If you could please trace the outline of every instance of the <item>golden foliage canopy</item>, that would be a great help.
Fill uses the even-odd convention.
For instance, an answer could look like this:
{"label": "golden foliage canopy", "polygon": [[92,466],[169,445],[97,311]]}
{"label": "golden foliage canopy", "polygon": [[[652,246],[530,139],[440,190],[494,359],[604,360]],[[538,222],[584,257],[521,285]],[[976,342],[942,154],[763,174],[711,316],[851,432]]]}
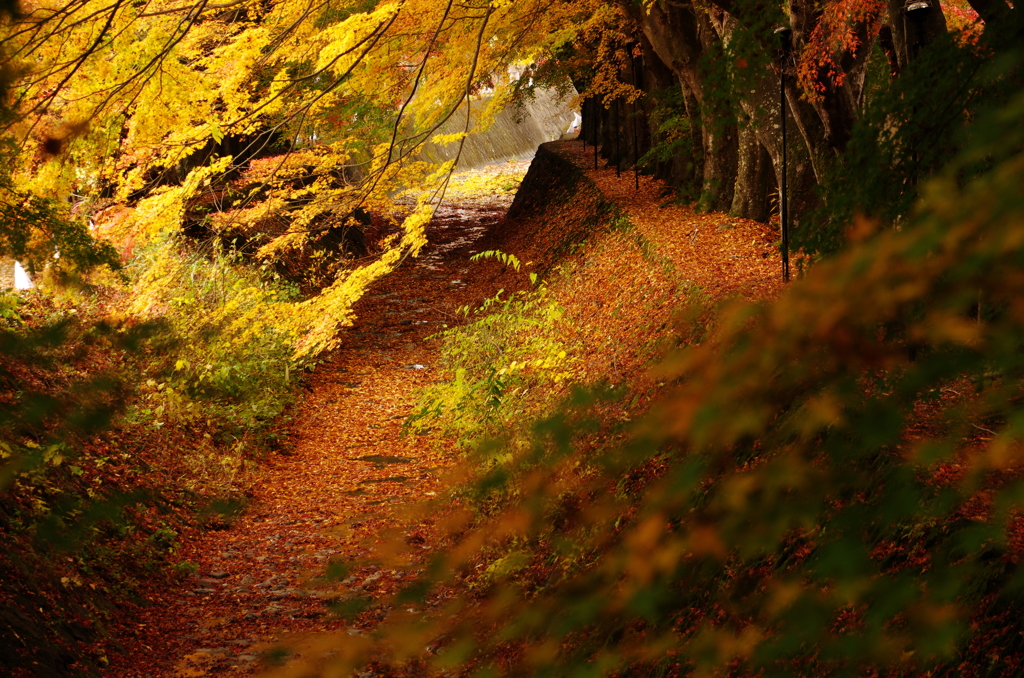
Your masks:
{"label": "golden foliage canopy", "polygon": [[[214,235],[238,236],[258,246],[258,258],[269,260],[301,247],[329,221],[342,224],[358,209],[399,217],[402,233],[371,261],[353,261],[319,297],[293,306],[287,317],[300,355],[329,347],[336,328],[348,322],[351,305],[367,285],[424,246],[424,226],[446,190],[449,166],[433,167],[417,158],[417,150],[451,120],[469,122],[472,109],[475,124],[485,124],[508,102],[516,86],[515,66],[543,61],[607,14],[595,0],[550,3],[539,0],[448,2],[428,0],[229,0],[222,2],[83,0],[68,2],[28,0],[19,16],[5,21],[2,58],[13,79],[6,132],[17,145],[14,182],[20,190],[76,204],[96,219],[102,233],[133,248],[158,245],[179,233],[190,206],[202,200]],[[143,285],[138,306],[147,307],[147,290]],[[225,196],[227,181],[235,193]]]}

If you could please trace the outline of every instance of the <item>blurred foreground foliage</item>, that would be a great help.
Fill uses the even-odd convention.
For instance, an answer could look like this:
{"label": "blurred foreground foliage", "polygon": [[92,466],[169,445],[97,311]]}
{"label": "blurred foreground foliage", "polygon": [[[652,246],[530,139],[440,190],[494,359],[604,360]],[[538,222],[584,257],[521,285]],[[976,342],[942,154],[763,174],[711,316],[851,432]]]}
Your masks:
{"label": "blurred foreground foliage", "polygon": [[[301,380],[288,339],[257,328],[256,316],[274,312],[279,300],[292,298],[295,292],[240,265],[227,255],[203,256],[172,240],[173,255],[163,254],[165,285],[159,296],[151,291],[146,313],[130,313],[132,297],[107,269],[83,266],[72,268],[87,292],[63,284],[69,279],[52,263],[37,283],[41,289],[0,296],[0,533],[5,537],[0,559],[0,603],[9,613],[0,618],[0,672],[29,671],[28,675],[78,675],[106,664],[107,628],[124,602],[141,600],[149,586],[191,571],[178,553],[179,535],[193,527],[223,528],[246,502],[252,464],[279,445]],[[131,281],[139,274],[135,265],[121,272]],[[58,264],[82,264],[71,256],[62,256]]]}
{"label": "blurred foreground foliage", "polygon": [[278,444],[306,362],[293,358],[294,337],[268,327],[298,292],[272,274],[245,266],[231,252],[206,252],[186,239],[172,236],[124,264],[120,252],[108,242],[94,238],[88,221],[65,203],[18,191],[6,170],[0,170],[0,255],[9,271],[15,259],[34,275],[36,290],[0,292],[0,530],[5,542],[0,557],[0,673],[16,675],[78,675],[106,664],[105,629],[122,602],[139,600],[145,584],[186,572],[177,555],[179,533],[191,524],[223,525],[218,506],[236,507],[245,502],[248,466]]}
{"label": "blurred foreground foliage", "polygon": [[451,603],[437,619],[401,626],[387,637],[397,660],[418,657],[430,639],[445,638],[433,669],[478,675],[581,676],[1019,675],[1024,657],[1024,587],[1018,563],[1024,544],[1022,465],[1024,346],[1024,153],[1022,52],[1008,48],[979,70],[979,86],[1003,94],[977,106],[954,159],[920,187],[921,200],[895,224],[860,217],[847,224],[845,249],[815,265],[773,302],[732,304],[721,311],[710,336],[672,352],[660,368],[664,389],[639,423],[623,425],[615,395],[582,391],[532,428],[529,445],[483,446],[488,471],[475,481],[469,510],[451,519],[453,545],[430,568],[429,582],[472,582],[470,596]]}

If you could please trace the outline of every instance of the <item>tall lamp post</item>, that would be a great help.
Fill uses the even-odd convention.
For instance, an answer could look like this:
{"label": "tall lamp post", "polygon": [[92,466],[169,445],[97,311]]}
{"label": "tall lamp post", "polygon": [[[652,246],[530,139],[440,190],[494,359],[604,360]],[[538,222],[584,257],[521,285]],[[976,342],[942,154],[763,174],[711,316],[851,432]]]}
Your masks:
{"label": "tall lamp post", "polygon": [[788,176],[787,159],[787,118],[786,95],[786,73],[792,50],[792,29],[785,27],[776,29],[775,34],[779,41],[780,98],[781,126],[781,161],[780,184],[780,215],[781,237],[782,277],[784,282],[788,282],[790,278],[789,255],[789,236],[788,191],[787,180]]}
{"label": "tall lamp post", "polygon": [[[905,19],[909,19],[909,23],[913,31],[913,42],[910,48],[911,52],[909,56],[911,60],[917,60],[921,50],[926,44],[925,40],[927,36],[926,23],[930,17],[932,8],[932,0],[907,0],[903,9]],[[917,187],[919,166],[921,160],[917,148],[917,143],[912,143],[912,170],[910,178],[911,186]],[[912,111],[913,124],[917,125],[917,108],[914,104]],[[908,24],[905,20],[904,24],[905,30]]]}
{"label": "tall lamp post", "polygon": [[932,8],[932,4],[931,0],[907,0],[904,6],[903,11],[906,18],[910,19],[911,24],[914,28],[914,40],[911,48],[912,52],[911,57],[916,59],[920,51],[926,44],[924,39],[927,35],[926,26],[926,22],[930,17]]}
{"label": "tall lamp post", "polygon": [[[633,103],[633,130],[634,168],[635,190],[639,190],[639,151],[637,126],[638,122],[637,103],[638,98],[634,98]],[[631,49],[631,59],[633,86],[638,90],[642,89],[643,85],[641,80],[642,74],[642,68],[638,69],[636,54],[635,49]]]}

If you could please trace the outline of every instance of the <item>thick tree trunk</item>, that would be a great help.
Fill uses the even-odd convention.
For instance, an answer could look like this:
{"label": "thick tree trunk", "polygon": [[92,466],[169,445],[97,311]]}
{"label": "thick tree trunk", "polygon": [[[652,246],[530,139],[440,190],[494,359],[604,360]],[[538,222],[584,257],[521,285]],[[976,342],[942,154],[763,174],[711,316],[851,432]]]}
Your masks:
{"label": "thick tree trunk", "polygon": [[[719,90],[714,98],[705,90],[701,104],[705,156],[704,179],[699,207],[709,211],[725,212],[730,209],[734,192],[738,165],[739,135],[731,101],[725,98]],[[697,16],[698,34],[702,47],[702,56],[724,57],[722,42],[707,11],[699,11]],[[703,73],[697,74],[703,84]]]}
{"label": "thick tree trunk", "polygon": [[611,154],[609,158],[610,164],[620,172],[631,168],[634,163],[632,116],[633,106],[622,99],[617,99],[609,110],[612,122]]}
{"label": "thick tree trunk", "polygon": [[[788,170],[788,203],[792,241],[804,241],[808,238],[800,236],[800,230],[807,227],[806,216],[816,208],[820,206],[821,200],[817,189],[818,185],[813,168],[806,155],[801,159],[790,158]],[[791,144],[790,149],[801,147],[796,144]]]}
{"label": "thick tree trunk", "polygon": [[686,191],[690,199],[696,200],[700,194],[700,190],[703,180],[703,169],[705,162],[705,155],[700,122],[701,118],[700,107],[697,99],[687,88],[680,86],[687,118],[689,123],[690,143],[692,154],[690,158],[676,158],[676,164],[687,169],[687,181],[679,184]]}
{"label": "thick tree trunk", "polygon": [[1010,13],[1014,11],[1005,0],[968,0],[969,4],[978,14],[986,24],[990,24],[1007,20],[1010,16]]}
{"label": "thick tree trunk", "polygon": [[[643,55],[643,82],[646,92],[661,92],[679,86],[677,77],[662,61],[654,51],[646,37],[641,33],[640,38]],[[677,159],[668,160],[660,159],[652,159],[649,166],[656,178],[664,181],[675,188],[683,182],[693,182],[692,170],[688,173],[678,165]],[[646,132],[649,142],[642,148],[649,149],[664,141],[659,131],[655,117],[655,102],[653,97],[644,97],[642,102]]]}
{"label": "thick tree trunk", "polygon": [[[820,183],[832,168],[837,158],[835,151],[828,145],[824,127],[814,107],[803,98],[792,73],[786,73],[785,88],[789,120],[796,123],[796,128],[803,140],[805,149],[816,180]],[[773,158],[777,159],[781,157],[781,152],[777,157],[773,151]]]}
{"label": "thick tree trunk", "polygon": [[[623,156],[626,167],[631,167],[638,171],[639,160],[651,146],[648,121],[644,105],[645,96],[641,96],[631,103],[623,102],[624,138],[625,142]],[[624,81],[630,84],[636,89],[644,92],[648,91],[643,47],[641,43],[640,48],[641,55],[633,54],[623,74]]]}
{"label": "thick tree trunk", "polygon": [[[819,181],[836,156],[844,151],[860,110],[867,62],[877,36],[869,34],[868,22],[862,22],[855,28],[860,46],[854,53],[847,52],[837,56],[839,68],[846,76],[838,83],[829,75],[823,73],[820,81],[825,87],[825,91],[810,103],[818,122],[812,121],[795,82],[795,73],[791,73],[788,100],[793,107],[795,117],[807,142]],[[790,0],[789,11],[793,34],[794,51],[798,54],[807,43],[820,18],[820,6],[807,0]],[[825,147],[831,148],[832,154],[826,153]]]}
{"label": "thick tree trunk", "polygon": [[[781,174],[781,148],[780,99],[779,78],[766,73],[754,82],[744,81],[742,86],[733,86],[744,119],[740,123],[738,131],[738,162],[734,196],[729,212],[731,216],[750,218],[760,221],[767,221],[771,213],[769,191],[778,186]],[[713,25],[724,45],[728,48],[738,24],[735,18],[726,11],[722,10],[715,15]]]}
{"label": "thick tree trunk", "polygon": [[700,64],[701,59],[719,39],[705,14],[688,2],[677,0],[662,0],[642,9],[624,2],[622,6],[634,16],[657,55],[676,75],[683,90],[691,123],[697,123],[703,155],[702,186],[700,204],[701,208],[716,211],[724,211],[730,208],[735,181],[737,161],[737,134],[735,124],[719,115],[707,99]]}
{"label": "thick tree trunk", "polygon": [[738,136],[735,123],[724,123],[719,117],[709,112],[707,106],[702,106],[701,130],[705,158],[701,196],[697,206],[699,210],[721,212],[730,209],[736,180],[738,157]]}
{"label": "thick tree trunk", "polygon": [[752,122],[746,121],[739,124],[738,166],[734,193],[729,215],[735,217],[752,219],[757,221],[766,222],[770,216],[769,191],[773,184],[774,170],[772,160],[767,151],[759,141]]}
{"label": "thick tree trunk", "polygon": [[881,27],[879,35],[879,42],[886,56],[889,67],[890,80],[894,79],[899,76],[901,69],[894,40],[893,31],[891,25],[887,23]]}

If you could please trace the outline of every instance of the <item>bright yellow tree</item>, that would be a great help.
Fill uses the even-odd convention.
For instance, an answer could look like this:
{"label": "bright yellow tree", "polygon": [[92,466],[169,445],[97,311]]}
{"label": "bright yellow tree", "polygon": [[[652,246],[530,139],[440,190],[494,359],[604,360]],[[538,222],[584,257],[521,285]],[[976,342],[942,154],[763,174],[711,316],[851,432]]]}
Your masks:
{"label": "bright yellow tree", "polygon": [[[258,257],[266,262],[288,254],[330,224],[344,225],[358,209],[387,214],[402,213],[401,234],[376,259],[346,266],[319,296],[268,312],[265,322],[292,336],[297,356],[313,354],[332,344],[337,328],[350,322],[352,305],[368,285],[424,246],[426,225],[444,194],[452,164],[436,168],[416,158],[424,142],[461,143],[471,124],[485,125],[509,102],[516,84],[509,67],[543,61],[606,19],[609,11],[599,0],[388,1],[240,0],[210,1],[26,0],[20,16],[4,25],[4,64],[15,77],[10,103],[15,115],[5,132],[18,146],[16,181],[20,188],[47,197],[79,203],[81,212],[94,211],[102,233],[134,248],[156,248],[171,257],[189,207],[203,201],[214,235],[238,235],[259,245]],[[158,307],[174,265],[157,256],[136,290],[135,311],[144,313]],[[439,128],[466,121],[460,133],[439,135]],[[223,193],[229,181],[236,191]]]}

